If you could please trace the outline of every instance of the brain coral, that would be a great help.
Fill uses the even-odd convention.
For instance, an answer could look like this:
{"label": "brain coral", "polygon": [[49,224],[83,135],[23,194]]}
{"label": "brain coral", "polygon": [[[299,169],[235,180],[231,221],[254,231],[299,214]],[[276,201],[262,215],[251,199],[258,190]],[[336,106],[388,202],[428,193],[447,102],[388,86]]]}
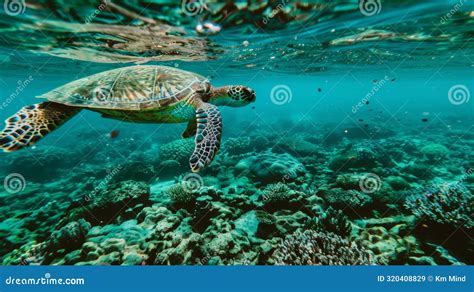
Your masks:
{"label": "brain coral", "polygon": [[281,154],[277,154],[267,150],[266,152],[255,155],[241,160],[236,166],[236,170],[249,175],[257,180],[265,183],[269,183],[281,181],[285,182],[294,180],[305,174],[306,170],[303,164],[302,164],[296,159],[288,153]]}
{"label": "brain coral", "polygon": [[176,161],[182,165],[187,165],[190,156],[194,149],[194,143],[193,139],[180,139],[168,143],[161,146],[159,150],[160,156],[160,160],[165,161],[171,160]]}

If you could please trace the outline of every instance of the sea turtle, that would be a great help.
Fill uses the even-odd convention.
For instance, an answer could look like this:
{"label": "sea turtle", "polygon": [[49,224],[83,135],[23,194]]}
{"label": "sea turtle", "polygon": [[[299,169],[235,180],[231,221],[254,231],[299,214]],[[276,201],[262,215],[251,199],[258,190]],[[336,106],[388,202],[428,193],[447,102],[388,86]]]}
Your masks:
{"label": "sea turtle", "polygon": [[195,148],[189,160],[191,171],[197,172],[211,162],[218,151],[221,143],[222,123],[218,105],[237,107],[248,105],[257,99],[253,89],[243,86],[233,86],[213,87],[203,76],[171,67],[150,65],[139,65],[115,69],[92,75],[69,83],[38,97],[49,101],[23,107],[20,111],[6,120],[6,127],[0,134],[0,148],[7,152],[14,151],[33,144],[77,114],[82,108],[101,113],[103,117],[132,122],[159,123],[178,123],[187,122],[188,126],[181,136],[188,137],[195,135]]}

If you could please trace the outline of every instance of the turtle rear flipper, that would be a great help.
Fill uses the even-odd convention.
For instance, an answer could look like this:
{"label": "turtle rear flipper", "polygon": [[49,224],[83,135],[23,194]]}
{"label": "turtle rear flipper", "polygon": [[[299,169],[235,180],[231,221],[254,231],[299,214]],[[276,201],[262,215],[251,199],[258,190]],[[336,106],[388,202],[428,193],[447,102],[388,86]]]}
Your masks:
{"label": "turtle rear flipper", "polygon": [[26,106],[14,115],[5,121],[6,126],[0,133],[0,149],[6,152],[14,151],[32,145],[71,118],[81,110],[81,109],[51,102],[45,102],[37,104]]}
{"label": "turtle rear flipper", "polygon": [[196,113],[196,123],[197,121],[195,140],[195,148],[190,159],[190,165],[193,172],[197,172],[204,167],[211,163],[219,149],[221,144],[221,136],[222,126],[221,115],[218,109],[215,105],[203,103],[198,106]]}

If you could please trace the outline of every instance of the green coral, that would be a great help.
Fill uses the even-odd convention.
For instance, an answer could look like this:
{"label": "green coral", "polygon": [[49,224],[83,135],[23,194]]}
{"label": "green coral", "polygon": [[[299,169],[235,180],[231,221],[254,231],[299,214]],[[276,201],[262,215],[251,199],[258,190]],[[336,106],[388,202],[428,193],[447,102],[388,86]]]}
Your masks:
{"label": "green coral", "polygon": [[90,223],[86,222],[84,219],[80,219],[80,220],[69,223],[60,229],[53,232],[47,244],[47,249],[53,251],[57,249],[74,250],[80,248],[83,243],[85,242],[87,234],[91,227]]}
{"label": "green coral", "polygon": [[357,216],[361,214],[369,213],[373,204],[373,199],[366,193],[354,190],[344,190],[339,188],[329,189],[325,189],[321,188],[318,193],[329,205],[337,209],[342,209],[349,214]]}
{"label": "green coral", "polygon": [[172,200],[177,207],[189,207],[193,205],[194,205],[197,195],[197,193],[193,191],[189,190],[184,187],[182,183],[179,183],[174,185],[167,189],[166,193]]}
{"label": "green coral", "polygon": [[241,137],[237,138],[231,138],[227,139],[224,145],[223,150],[228,154],[232,156],[235,155],[239,155],[251,152],[253,149],[249,137]]}
{"label": "green coral", "polygon": [[301,192],[291,189],[287,184],[280,182],[276,183],[267,185],[263,191],[263,195],[260,197],[263,201],[263,208],[268,211],[289,210],[293,210],[297,211],[304,205],[306,201],[305,194]]}
{"label": "green coral", "polygon": [[160,146],[159,151],[159,156],[161,161],[170,161],[168,160],[177,161],[181,165],[188,165],[188,160],[190,156],[194,149],[194,143],[193,139],[180,139],[165,144]]}
{"label": "green coral", "polygon": [[67,216],[71,219],[76,220],[83,217],[94,225],[99,224],[107,224],[113,220],[121,222],[130,217],[135,216],[136,209],[140,209],[150,204],[150,186],[144,182],[140,181],[127,180],[105,186],[99,185],[91,192],[86,195],[83,207],[75,209]]}
{"label": "green coral", "polygon": [[424,146],[421,150],[421,152],[429,161],[434,162],[439,160],[449,155],[449,150],[444,145],[438,144],[431,144]]}
{"label": "green coral", "polygon": [[288,153],[280,154],[274,153],[270,151],[266,151],[241,160],[235,165],[235,169],[239,174],[247,176],[266,184],[284,181],[287,182],[296,180],[306,174],[306,169],[302,163]]}
{"label": "green coral", "polygon": [[384,180],[395,190],[405,190],[410,188],[410,184],[402,177],[398,176],[389,176]]}
{"label": "green coral", "polygon": [[274,184],[270,184],[266,186],[263,192],[263,201],[264,199],[267,203],[276,202],[287,202],[291,199],[290,198],[292,190],[285,184],[280,182]]}

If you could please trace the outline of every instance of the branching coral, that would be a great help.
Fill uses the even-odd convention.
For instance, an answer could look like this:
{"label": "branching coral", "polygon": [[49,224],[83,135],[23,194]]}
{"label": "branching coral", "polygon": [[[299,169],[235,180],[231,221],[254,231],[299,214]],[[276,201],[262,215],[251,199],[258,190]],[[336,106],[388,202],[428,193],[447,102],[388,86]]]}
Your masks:
{"label": "branching coral", "polygon": [[263,208],[268,211],[272,212],[280,210],[293,210],[297,211],[304,205],[305,201],[305,194],[301,192],[291,189],[286,183],[279,182],[275,184],[270,184],[266,186],[261,197],[263,201]]}
{"label": "branching coral", "polygon": [[[338,209],[343,209],[347,213],[357,213],[352,215],[358,215],[370,212],[370,207],[373,203],[373,199],[367,194],[363,192],[354,190],[344,190],[340,188],[326,189],[321,189],[318,193],[328,204]],[[353,208],[348,208],[349,205]]]}
{"label": "branching coral", "polygon": [[348,241],[339,236],[332,233],[323,232],[319,232],[311,230],[307,230],[303,232],[298,231],[293,234],[286,237],[282,243],[280,243],[273,255],[274,263],[280,265],[368,265],[375,264],[372,253],[360,247],[353,242]]}
{"label": "branching coral", "polygon": [[308,220],[305,225],[305,229],[310,229],[310,230],[330,232],[339,235],[343,237],[347,237],[351,233],[352,229],[351,224],[348,219],[341,210],[336,210],[330,207],[326,211],[321,217]]}
{"label": "branching coral", "polygon": [[474,213],[473,194],[461,186],[444,190],[436,190],[428,192],[423,195],[415,195],[408,197],[405,203],[405,207],[411,211],[414,215],[423,221],[430,224],[435,224],[443,226],[458,227],[462,225],[465,228],[470,229],[474,228]]}
{"label": "branching coral", "polygon": [[268,202],[282,202],[289,201],[291,193],[291,189],[285,184],[280,182],[275,184],[270,184],[266,186],[263,192],[263,199]]}
{"label": "branching coral", "polygon": [[175,205],[179,207],[189,207],[193,205],[194,205],[196,198],[196,192],[191,191],[186,189],[181,183],[179,183],[172,186],[166,191],[167,195],[171,198]]}

